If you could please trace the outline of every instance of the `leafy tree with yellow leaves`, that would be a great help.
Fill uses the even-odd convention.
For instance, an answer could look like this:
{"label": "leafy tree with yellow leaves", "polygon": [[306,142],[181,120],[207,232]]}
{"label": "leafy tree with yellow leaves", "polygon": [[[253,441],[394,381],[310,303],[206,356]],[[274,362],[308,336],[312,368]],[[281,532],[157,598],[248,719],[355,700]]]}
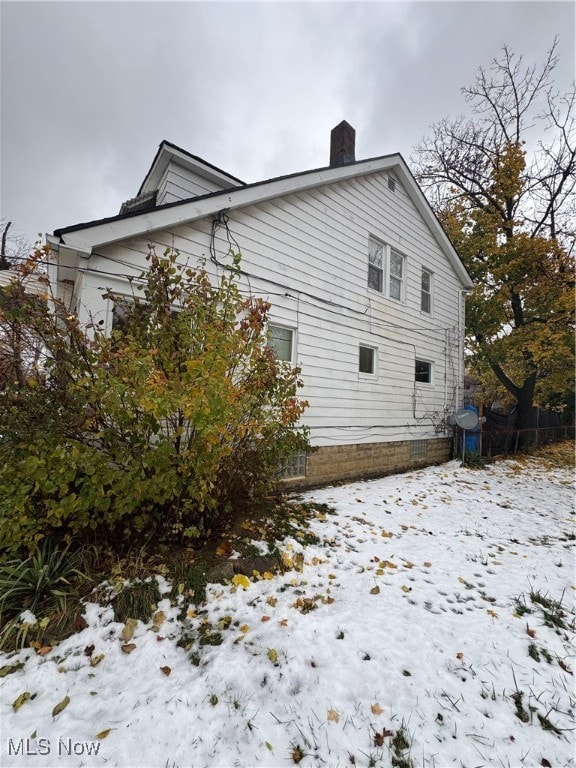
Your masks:
{"label": "leafy tree with yellow leaves", "polygon": [[481,68],[474,84],[463,90],[473,115],[468,119],[444,120],[433,127],[433,134],[418,145],[413,159],[415,173],[476,284],[467,301],[467,335],[471,368],[480,377],[486,396],[508,395],[517,405],[517,428],[534,426],[535,406],[571,407],[574,389],[574,261],[576,209],[576,142],[574,117],[575,89],[561,96],[551,86],[558,61],[556,40],[541,67],[524,67],[522,60],[505,46],[500,57],[494,60],[488,72]]}

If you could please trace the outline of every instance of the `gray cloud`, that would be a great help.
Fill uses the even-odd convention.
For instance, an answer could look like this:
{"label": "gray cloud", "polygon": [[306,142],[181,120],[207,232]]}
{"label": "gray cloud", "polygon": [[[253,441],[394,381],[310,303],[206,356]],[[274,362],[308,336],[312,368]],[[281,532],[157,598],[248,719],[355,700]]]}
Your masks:
{"label": "gray cloud", "polygon": [[32,240],[36,233],[116,213],[122,201],[135,194],[163,137],[249,182],[327,164],[329,130],[344,117],[357,128],[357,158],[401,151],[406,158],[433,121],[465,110],[459,87],[471,83],[479,65],[487,66],[505,42],[534,63],[542,59],[555,34],[560,34],[561,62],[557,84],[565,90],[574,74],[574,4],[567,2],[460,2],[412,3],[147,3],[53,2],[1,4],[1,212]]}

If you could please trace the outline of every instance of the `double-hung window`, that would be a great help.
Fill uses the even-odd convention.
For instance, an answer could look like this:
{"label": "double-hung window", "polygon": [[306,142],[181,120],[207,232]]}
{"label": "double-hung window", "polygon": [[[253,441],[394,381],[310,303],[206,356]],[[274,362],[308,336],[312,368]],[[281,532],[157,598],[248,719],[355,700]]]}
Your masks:
{"label": "double-hung window", "polygon": [[370,237],[368,251],[368,287],[385,295],[397,301],[403,301],[405,293],[405,257],[396,250],[374,238]]}
{"label": "double-hung window", "polygon": [[421,311],[431,315],[432,312],[432,273],[428,270],[422,267],[421,280]]}
{"label": "double-hung window", "polygon": [[404,257],[396,251],[392,249],[390,251],[389,297],[401,301],[403,297],[404,275]]}
{"label": "double-hung window", "polygon": [[371,237],[369,243],[369,254],[368,283],[369,287],[379,292],[383,292],[383,273],[384,245]]}

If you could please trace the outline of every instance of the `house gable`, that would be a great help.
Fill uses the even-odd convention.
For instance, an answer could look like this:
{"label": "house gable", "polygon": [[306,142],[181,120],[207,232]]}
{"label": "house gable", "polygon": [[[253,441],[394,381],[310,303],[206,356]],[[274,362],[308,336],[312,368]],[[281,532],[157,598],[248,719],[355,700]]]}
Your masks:
{"label": "house gable", "polygon": [[[463,288],[471,288],[472,282],[460,259],[400,154],[395,154],[335,167],[331,167],[280,177],[257,183],[244,185],[158,206],[147,210],[134,211],[118,216],[56,230],[53,234],[59,241],[88,255],[95,248],[142,234],[149,235],[154,232],[174,228],[186,222],[191,222],[216,214],[222,210],[231,211],[291,194],[338,183],[382,172],[386,175],[386,183],[393,179],[408,196],[435,238],[460,279]],[[150,194],[146,179],[139,194]]]}
{"label": "house gable", "polygon": [[244,185],[242,181],[211,164],[165,140],[160,145],[152,164],[142,183],[136,196],[122,204],[120,215],[131,212],[148,209]]}

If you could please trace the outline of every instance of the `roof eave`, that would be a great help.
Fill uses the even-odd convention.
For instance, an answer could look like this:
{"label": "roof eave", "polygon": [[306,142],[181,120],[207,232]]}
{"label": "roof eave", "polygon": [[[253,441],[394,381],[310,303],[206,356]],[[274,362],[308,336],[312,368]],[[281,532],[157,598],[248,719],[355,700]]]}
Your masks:
{"label": "roof eave", "polygon": [[212,215],[223,209],[232,210],[326,184],[349,179],[365,174],[394,169],[416,207],[435,235],[441,247],[455,268],[464,288],[473,288],[473,283],[461,260],[401,155],[393,154],[336,167],[328,167],[281,177],[168,204],[146,211],[130,213],[58,230],[54,233],[62,242],[88,253],[93,249],[129,238],[170,228]]}

